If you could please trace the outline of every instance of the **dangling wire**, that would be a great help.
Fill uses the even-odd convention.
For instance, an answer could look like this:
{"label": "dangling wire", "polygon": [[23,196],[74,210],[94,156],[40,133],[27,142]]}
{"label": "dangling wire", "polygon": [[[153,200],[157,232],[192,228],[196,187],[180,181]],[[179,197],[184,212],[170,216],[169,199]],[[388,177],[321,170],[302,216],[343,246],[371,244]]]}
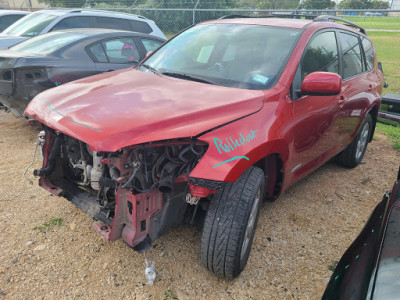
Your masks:
{"label": "dangling wire", "polygon": [[33,185],[33,181],[29,179],[26,175],[26,174],[30,167],[34,164],[36,156],[38,145],[39,147],[39,142],[36,142],[35,145],[36,145],[35,150],[33,156],[32,162],[29,164],[25,170],[24,174],[23,175],[26,180],[32,185]]}

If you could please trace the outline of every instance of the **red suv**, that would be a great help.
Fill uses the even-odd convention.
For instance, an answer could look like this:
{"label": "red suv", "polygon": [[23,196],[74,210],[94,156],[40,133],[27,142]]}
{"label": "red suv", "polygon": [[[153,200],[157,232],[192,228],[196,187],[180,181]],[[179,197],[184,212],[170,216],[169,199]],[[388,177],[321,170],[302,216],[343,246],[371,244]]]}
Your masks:
{"label": "red suv", "polygon": [[266,18],[229,18],[205,22],[192,27],[176,36],[153,53],[136,68],[102,74],[69,83],[41,93],[30,104],[24,113],[42,123],[44,129],[39,139],[44,155],[43,168],[33,171],[41,186],[56,195],[62,195],[96,219],[95,227],[106,240],[112,241],[121,237],[130,246],[139,251],[146,250],[152,242],[171,228],[187,220],[192,221],[200,211],[206,212],[201,243],[201,260],[204,266],[217,275],[232,278],[236,277],[247,263],[262,200],[274,200],[286,189],[333,157],[347,167],[356,167],[360,162],[373,134],[381,98],[383,75],[378,69],[373,46],[363,30],[350,23],[338,24],[337,19],[325,16],[309,20]]}

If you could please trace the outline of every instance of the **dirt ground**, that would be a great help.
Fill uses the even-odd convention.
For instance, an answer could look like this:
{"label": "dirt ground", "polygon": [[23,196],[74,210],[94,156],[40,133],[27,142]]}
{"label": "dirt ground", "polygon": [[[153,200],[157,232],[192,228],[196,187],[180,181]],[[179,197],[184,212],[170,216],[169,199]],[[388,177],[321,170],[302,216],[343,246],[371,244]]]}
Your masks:
{"label": "dirt ground", "polygon": [[[0,111],[0,299],[174,299],[286,299],[320,299],[326,285],[332,273],[329,268],[333,261],[338,260],[362,228],[373,209],[382,198],[385,191],[391,189],[397,175],[400,155],[395,151],[385,137],[380,134],[369,146],[362,165],[350,171],[330,162],[288,190],[275,203],[265,203],[262,208],[254,242],[248,264],[239,278],[229,281],[217,278],[203,268],[200,263],[200,246],[201,230],[199,226],[181,225],[156,241],[150,251],[144,254],[137,253],[127,247],[121,240],[111,243],[105,241],[91,227],[93,220],[65,199],[51,196],[36,185],[37,179],[32,186],[23,177],[23,172],[31,161],[38,128],[28,127],[23,119],[17,119],[12,115]],[[144,274],[146,257],[154,259],[158,274],[153,286],[147,285]],[[44,230],[33,229],[60,217],[63,223]],[[32,177],[32,168],[28,174]]]}

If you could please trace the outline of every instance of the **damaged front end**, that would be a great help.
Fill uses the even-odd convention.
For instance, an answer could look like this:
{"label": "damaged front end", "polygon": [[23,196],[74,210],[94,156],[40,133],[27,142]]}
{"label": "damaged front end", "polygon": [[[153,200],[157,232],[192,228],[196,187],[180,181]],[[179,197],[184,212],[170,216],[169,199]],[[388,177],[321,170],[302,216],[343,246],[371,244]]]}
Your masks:
{"label": "damaged front end", "polygon": [[34,170],[34,175],[40,177],[39,184],[53,194],[63,196],[87,213],[97,221],[93,226],[106,240],[113,241],[121,236],[128,245],[139,251],[146,250],[153,241],[173,227],[182,223],[189,204],[196,205],[195,213],[200,199],[218,191],[199,186],[189,179],[189,175],[209,147],[206,143],[195,140],[178,140],[156,143],[151,143],[127,147],[116,152],[108,152],[92,151],[89,146],[83,142],[45,127],[45,141],[42,147],[43,157],[43,168]]}

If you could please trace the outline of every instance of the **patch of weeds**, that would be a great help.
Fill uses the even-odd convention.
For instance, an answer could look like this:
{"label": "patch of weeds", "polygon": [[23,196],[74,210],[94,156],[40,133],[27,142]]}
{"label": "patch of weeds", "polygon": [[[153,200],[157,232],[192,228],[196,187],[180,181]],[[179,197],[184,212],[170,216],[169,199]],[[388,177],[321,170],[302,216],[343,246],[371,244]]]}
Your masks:
{"label": "patch of weeds", "polygon": [[173,300],[178,299],[175,295],[173,291],[170,289],[168,289],[164,294],[164,300],[172,299]]}
{"label": "patch of weeds", "polygon": [[34,227],[33,230],[45,231],[54,226],[61,226],[63,223],[63,219],[61,218],[54,218],[50,220],[41,225],[37,226]]}
{"label": "patch of weeds", "polygon": [[392,125],[386,125],[381,123],[377,123],[376,127],[379,132],[387,136],[388,136],[389,140],[393,143],[393,147],[399,151],[400,151],[400,127],[390,126]]}
{"label": "patch of weeds", "polygon": [[339,261],[333,260],[331,264],[331,265],[328,266],[328,269],[333,272],[334,272],[335,268],[336,269],[338,262]]}

